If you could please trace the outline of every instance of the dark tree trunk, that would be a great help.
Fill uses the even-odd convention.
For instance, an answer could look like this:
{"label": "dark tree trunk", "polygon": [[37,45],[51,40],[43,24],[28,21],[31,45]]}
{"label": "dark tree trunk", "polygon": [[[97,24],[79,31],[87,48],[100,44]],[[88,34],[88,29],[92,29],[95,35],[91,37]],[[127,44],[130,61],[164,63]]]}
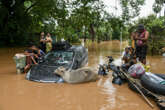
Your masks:
{"label": "dark tree trunk", "polygon": [[[97,42],[98,43],[102,42],[101,41],[100,37],[98,37]],[[102,37],[102,36],[101,35],[101,37]]]}
{"label": "dark tree trunk", "polygon": [[109,39],[109,38],[107,34],[105,34],[105,40],[108,41]]}
{"label": "dark tree trunk", "polygon": [[152,45],[151,54],[153,57],[154,53],[154,38],[151,34],[152,41]]}
{"label": "dark tree trunk", "polygon": [[12,2],[12,0],[2,0],[1,2],[4,7],[5,7],[7,12],[3,14],[5,14],[5,16],[2,23],[2,30],[0,31],[5,32],[6,26],[7,26],[10,15],[11,11],[12,10],[10,6]]}
{"label": "dark tree trunk", "polygon": [[94,42],[95,38],[95,33],[94,29],[93,24],[90,24],[90,33],[92,37],[92,42]]}
{"label": "dark tree trunk", "polygon": [[84,33],[84,43],[86,43],[87,36],[86,33],[86,28],[85,26]]}
{"label": "dark tree trunk", "polygon": [[85,33],[84,38],[84,43],[86,43],[86,40],[87,38]]}

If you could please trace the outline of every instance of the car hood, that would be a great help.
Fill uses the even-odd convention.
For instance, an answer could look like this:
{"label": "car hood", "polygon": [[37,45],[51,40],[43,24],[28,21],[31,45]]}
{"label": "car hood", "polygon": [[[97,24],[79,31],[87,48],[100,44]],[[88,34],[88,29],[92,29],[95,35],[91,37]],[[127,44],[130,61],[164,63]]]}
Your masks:
{"label": "car hood", "polygon": [[[60,66],[52,66],[40,64],[33,66],[27,74],[26,77],[26,79],[33,81],[42,82],[58,82],[62,80],[62,78],[58,75],[53,72]],[[68,68],[68,65],[63,65],[63,67]]]}

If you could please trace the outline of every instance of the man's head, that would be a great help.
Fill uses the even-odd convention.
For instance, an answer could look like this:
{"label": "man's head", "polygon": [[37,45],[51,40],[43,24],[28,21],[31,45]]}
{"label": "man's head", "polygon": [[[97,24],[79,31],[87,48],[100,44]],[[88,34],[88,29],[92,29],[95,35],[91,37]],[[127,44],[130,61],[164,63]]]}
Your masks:
{"label": "man's head", "polygon": [[137,28],[138,33],[139,32],[143,32],[145,29],[143,24],[139,24]]}
{"label": "man's head", "polygon": [[36,45],[32,45],[31,48],[33,50],[38,50],[39,49]]}
{"label": "man's head", "polygon": [[125,50],[126,53],[130,52],[129,51],[129,47],[126,47]]}
{"label": "man's head", "polygon": [[41,32],[41,36],[44,36],[44,32]]}
{"label": "man's head", "polygon": [[51,37],[50,33],[47,33],[47,37]]}

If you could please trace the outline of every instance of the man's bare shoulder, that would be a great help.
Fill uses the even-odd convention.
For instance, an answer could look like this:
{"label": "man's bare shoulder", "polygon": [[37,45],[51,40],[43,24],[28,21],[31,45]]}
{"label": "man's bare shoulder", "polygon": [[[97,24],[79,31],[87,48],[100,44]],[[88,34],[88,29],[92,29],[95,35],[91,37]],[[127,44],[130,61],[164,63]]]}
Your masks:
{"label": "man's bare shoulder", "polygon": [[149,34],[149,31],[146,31],[146,34]]}

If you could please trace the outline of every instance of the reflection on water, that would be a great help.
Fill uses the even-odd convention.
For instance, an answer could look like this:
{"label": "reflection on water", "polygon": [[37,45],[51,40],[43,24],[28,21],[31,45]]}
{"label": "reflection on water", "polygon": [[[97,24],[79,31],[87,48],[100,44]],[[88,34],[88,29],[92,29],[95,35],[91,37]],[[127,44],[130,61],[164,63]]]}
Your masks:
{"label": "reflection on water", "polygon": [[[141,97],[141,96],[135,93],[128,88],[127,84],[120,86],[111,84],[111,73],[108,77],[102,78],[96,82],[81,84],[72,85],[70,84],[55,84],[41,83],[33,82],[25,80],[25,75],[17,75],[14,62],[12,58],[14,54],[19,52],[23,52],[23,48],[12,48],[8,49],[0,49],[0,90],[0,110],[149,110],[151,109]],[[115,63],[119,64],[121,63],[120,56],[120,45],[119,47],[120,42],[116,41],[114,42],[103,42],[99,44],[93,44],[88,46],[89,54],[89,60],[88,65],[94,68],[98,67],[98,64],[106,63],[107,59],[105,57],[110,55],[117,59]],[[151,67],[151,70],[156,73],[165,73],[164,63],[165,65],[165,58],[158,56],[150,57],[149,55],[148,59],[148,63]],[[128,44],[123,42],[122,48]],[[159,110],[156,106],[153,110]]]}
{"label": "reflection on water", "polygon": [[104,89],[103,87],[103,93],[101,94],[107,94],[107,100],[106,100],[108,104],[104,104],[103,107],[102,106],[100,110],[105,110],[114,109],[116,105],[116,93],[115,95],[116,89],[111,82],[112,82],[109,77],[107,80],[106,79],[104,83],[103,84]]}
{"label": "reflection on water", "polygon": [[105,65],[105,60],[104,60],[102,55],[100,55],[99,58],[99,64],[103,65],[104,63]]}

